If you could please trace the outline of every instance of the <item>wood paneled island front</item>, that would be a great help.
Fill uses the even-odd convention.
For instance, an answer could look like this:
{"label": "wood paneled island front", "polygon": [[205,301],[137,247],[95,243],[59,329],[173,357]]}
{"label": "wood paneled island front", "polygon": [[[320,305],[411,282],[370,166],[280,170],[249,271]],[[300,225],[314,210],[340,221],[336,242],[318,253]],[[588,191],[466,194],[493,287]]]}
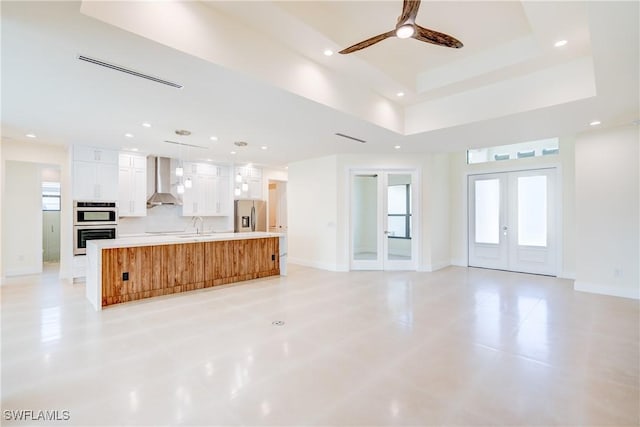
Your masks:
{"label": "wood paneled island front", "polygon": [[148,236],[109,240],[90,240],[87,245],[87,265],[86,296],[97,311],[110,305],[152,297],[177,293],[270,276],[286,274],[286,241],[281,233],[226,233],[206,235],[170,236]]}

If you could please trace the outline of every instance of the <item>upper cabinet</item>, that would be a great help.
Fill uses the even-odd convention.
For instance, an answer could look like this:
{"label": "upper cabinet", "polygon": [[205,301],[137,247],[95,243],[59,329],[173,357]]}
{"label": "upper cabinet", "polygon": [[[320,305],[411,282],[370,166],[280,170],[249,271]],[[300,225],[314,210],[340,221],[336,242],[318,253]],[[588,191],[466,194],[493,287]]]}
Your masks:
{"label": "upper cabinet", "polygon": [[185,190],[183,196],[183,216],[227,216],[231,215],[231,202],[229,194],[229,168],[225,166],[221,166],[199,163],[184,162],[183,166],[184,170],[184,183],[188,180],[191,182],[191,187],[185,186]]}
{"label": "upper cabinet", "polygon": [[147,182],[147,160],[145,156],[141,155],[126,153],[120,153],[119,157],[118,182],[119,189],[118,194],[118,213],[120,217],[133,217],[146,216]]}
{"label": "upper cabinet", "polygon": [[236,167],[233,179],[234,181],[234,195],[235,199],[256,199],[261,200],[263,199],[262,176],[262,169],[253,167],[245,166],[247,167]]}
{"label": "upper cabinet", "polygon": [[74,145],[73,150],[73,199],[78,200],[113,201],[118,200],[118,152],[114,150],[103,149],[99,148]]}

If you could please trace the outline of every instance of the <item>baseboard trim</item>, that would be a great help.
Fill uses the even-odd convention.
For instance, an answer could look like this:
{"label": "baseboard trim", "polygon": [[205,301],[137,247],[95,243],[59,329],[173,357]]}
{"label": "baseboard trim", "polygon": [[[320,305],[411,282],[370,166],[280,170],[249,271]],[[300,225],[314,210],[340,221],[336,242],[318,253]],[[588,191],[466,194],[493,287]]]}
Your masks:
{"label": "baseboard trim", "polygon": [[423,265],[418,266],[417,270],[415,271],[422,272],[433,272],[450,266],[451,264],[444,261],[439,263]]}
{"label": "baseboard trim", "polygon": [[340,271],[335,264],[326,263],[295,258],[288,256],[288,264],[292,264],[324,270],[331,271]]}
{"label": "baseboard trim", "polygon": [[576,280],[574,284],[574,290],[579,291],[606,295],[634,299],[640,299],[640,288],[631,289],[625,288],[621,288],[599,284],[581,281]]}
{"label": "baseboard trim", "polygon": [[576,275],[575,272],[571,272],[563,271],[556,277],[563,279],[575,280],[576,279]]}
{"label": "baseboard trim", "polygon": [[453,259],[450,261],[450,265],[454,266],[463,267],[468,267],[468,262],[467,264],[466,260],[458,259]]}
{"label": "baseboard trim", "polygon": [[28,267],[28,268],[13,269],[9,269],[5,271],[5,278],[8,278],[16,276],[21,276],[30,275],[41,274],[42,272],[42,268],[32,268]]}

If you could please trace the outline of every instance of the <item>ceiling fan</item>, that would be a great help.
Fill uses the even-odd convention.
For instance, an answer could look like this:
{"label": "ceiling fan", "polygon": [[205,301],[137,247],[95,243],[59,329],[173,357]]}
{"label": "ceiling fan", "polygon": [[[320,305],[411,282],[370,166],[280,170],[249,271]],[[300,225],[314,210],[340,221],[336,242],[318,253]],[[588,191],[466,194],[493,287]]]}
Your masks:
{"label": "ceiling fan", "polygon": [[402,13],[399,17],[395,29],[391,31],[375,36],[346,48],[339,52],[341,54],[346,54],[354,52],[370,46],[390,37],[397,37],[402,39],[411,37],[417,40],[437,45],[454,48],[460,48],[464,46],[460,41],[446,34],[442,33],[419,26],[415,22],[421,0],[404,0]]}

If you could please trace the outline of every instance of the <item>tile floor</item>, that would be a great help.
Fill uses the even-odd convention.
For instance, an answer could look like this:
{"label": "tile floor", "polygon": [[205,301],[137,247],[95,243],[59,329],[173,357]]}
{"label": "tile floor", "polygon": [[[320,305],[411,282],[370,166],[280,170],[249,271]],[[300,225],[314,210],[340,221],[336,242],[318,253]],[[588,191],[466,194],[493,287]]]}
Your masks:
{"label": "tile floor", "polygon": [[[61,284],[54,273],[9,279],[1,289],[2,351],[2,425],[43,425],[47,423],[8,421],[6,410],[69,410],[70,419],[52,425],[561,425],[636,425],[640,424],[639,361],[639,301],[575,292],[570,281],[523,274],[452,267],[433,273],[399,272],[367,272],[335,273],[290,265],[290,275],[111,307],[101,312],[93,311],[84,297],[84,284]],[[276,319],[286,322],[283,326],[271,325]]]}

